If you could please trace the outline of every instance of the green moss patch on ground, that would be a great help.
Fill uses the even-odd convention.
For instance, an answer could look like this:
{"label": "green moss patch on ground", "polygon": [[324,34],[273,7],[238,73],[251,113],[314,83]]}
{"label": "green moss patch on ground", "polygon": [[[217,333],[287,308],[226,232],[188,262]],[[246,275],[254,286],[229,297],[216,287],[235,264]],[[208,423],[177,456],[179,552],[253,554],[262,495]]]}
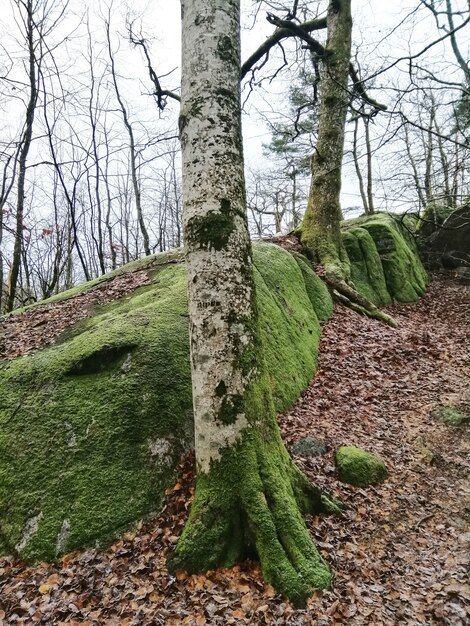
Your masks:
{"label": "green moss patch on ground", "polygon": [[[175,262],[171,254],[146,258],[144,262],[153,283],[136,289],[124,297],[95,308],[86,319],[72,326],[51,345],[29,355],[0,363],[0,553],[17,552],[27,560],[50,559],[63,552],[98,541],[104,543],[138,519],[157,511],[181,453],[191,445],[192,412],[185,266]],[[290,253],[268,243],[254,246],[255,273],[262,335],[277,411],[287,408],[307,385],[315,371],[320,328],[299,266]],[[70,298],[98,284],[94,281],[51,300]],[[140,261],[134,270],[144,269]]]}
{"label": "green moss patch on ground", "polygon": [[379,213],[372,216],[354,219],[344,223],[345,230],[349,232],[358,227],[367,231],[374,242],[382,264],[387,290],[393,300],[401,302],[415,302],[423,295],[428,281],[426,273],[419,257],[417,247],[410,233],[391,215],[384,213]]}
{"label": "green moss patch on ground", "polygon": [[455,407],[447,406],[441,406],[436,409],[432,412],[432,416],[436,419],[442,422],[448,426],[456,427],[465,425],[470,423],[470,412]]}
{"label": "green moss patch on ground", "polygon": [[373,454],[356,447],[350,446],[344,446],[337,449],[335,455],[335,459],[338,476],[340,480],[349,484],[359,487],[365,487],[383,482],[387,478],[388,472],[385,464],[381,458]]}

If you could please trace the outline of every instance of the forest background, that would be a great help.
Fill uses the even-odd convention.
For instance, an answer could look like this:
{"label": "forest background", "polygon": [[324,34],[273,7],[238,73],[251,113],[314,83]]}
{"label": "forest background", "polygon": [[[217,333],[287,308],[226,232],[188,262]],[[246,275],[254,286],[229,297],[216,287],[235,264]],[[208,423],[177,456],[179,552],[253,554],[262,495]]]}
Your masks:
{"label": "forest background", "polygon": [[[2,115],[0,142],[0,275],[1,291],[0,312],[41,299],[149,253],[182,245],[182,208],[177,97],[180,83],[180,8],[178,2],[95,3],[80,0],[12,0],[2,7],[0,61],[0,104]],[[454,208],[468,197],[467,112],[469,4],[458,0],[398,2],[380,9],[375,2],[359,0],[354,3],[353,61],[369,95],[388,107],[380,113],[365,104],[348,114],[343,170],[342,208],[345,216],[374,211],[421,212],[427,207]],[[309,179],[309,159],[316,142],[318,92],[312,56],[299,41],[289,37],[276,46],[247,73],[243,81],[244,127],[249,220],[253,236],[262,237],[296,227],[305,208]],[[267,12],[284,18],[289,7],[282,2],[243,2],[242,59],[247,59],[276,28],[266,19]],[[325,3],[298,2],[298,22],[324,16]]]}

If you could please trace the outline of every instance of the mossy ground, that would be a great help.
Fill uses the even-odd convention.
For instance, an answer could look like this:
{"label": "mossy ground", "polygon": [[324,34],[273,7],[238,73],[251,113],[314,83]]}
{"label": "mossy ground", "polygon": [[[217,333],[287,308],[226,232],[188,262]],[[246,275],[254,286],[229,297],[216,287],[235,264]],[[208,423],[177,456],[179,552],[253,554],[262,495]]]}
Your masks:
{"label": "mossy ground", "polygon": [[339,479],[342,481],[358,487],[365,487],[382,482],[387,478],[388,473],[385,464],[381,458],[373,454],[352,446],[339,447],[335,454],[335,460]]}
{"label": "mossy ground", "polygon": [[[136,266],[152,273],[152,285],[135,290],[127,296],[98,308],[60,337],[55,344],[31,355],[0,363],[0,553],[11,553],[19,543],[26,543],[18,551],[24,559],[34,560],[53,558],[56,554],[98,541],[103,543],[136,520],[157,510],[181,452],[191,445],[192,412],[185,268],[183,264],[164,264],[175,259],[170,255],[157,255]],[[276,412],[287,408],[307,385],[315,370],[319,336],[319,325],[304,279],[312,270],[301,271],[291,254],[273,245],[254,245],[255,277],[257,286],[261,341],[264,346]],[[28,520],[36,520],[38,529],[24,542]],[[86,285],[54,299],[70,297],[87,289]]]}
{"label": "mossy ground", "polygon": [[454,427],[466,425],[470,423],[470,412],[459,409],[455,407],[445,406],[441,406],[433,411],[432,416],[436,419],[442,422],[448,426]]}

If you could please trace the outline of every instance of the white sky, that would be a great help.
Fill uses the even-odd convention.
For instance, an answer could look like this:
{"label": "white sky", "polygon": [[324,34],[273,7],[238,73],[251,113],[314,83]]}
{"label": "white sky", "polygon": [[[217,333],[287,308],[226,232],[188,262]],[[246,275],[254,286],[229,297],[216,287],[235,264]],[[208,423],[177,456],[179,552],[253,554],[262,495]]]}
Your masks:
{"label": "white sky", "polygon": [[[159,75],[175,70],[168,79],[163,79],[164,87],[175,88],[179,82],[180,48],[180,4],[178,0],[114,0],[112,14],[115,27],[122,38],[115,36],[115,46],[121,50],[117,56],[119,73],[122,77],[123,88],[135,114],[161,125],[154,100],[144,93],[150,88],[141,54],[130,48],[126,40],[124,18],[129,3],[135,15],[140,15],[145,35],[152,39],[152,60]],[[435,38],[437,31],[432,17],[425,8],[416,11],[419,0],[397,0],[393,2],[378,2],[374,0],[353,0],[354,34],[354,51],[365,74],[375,72],[388,65],[393,59],[416,52]],[[248,166],[257,166],[266,161],[262,152],[262,144],[270,142],[270,134],[260,115],[282,112],[292,75],[285,71],[265,90],[260,90],[252,95],[245,109],[244,128],[245,155]],[[76,81],[80,80],[78,52],[82,45],[80,23],[84,21],[87,6],[90,12],[90,23],[97,32],[102,28],[100,16],[107,14],[108,0],[71,0],[67,21],[62,27],[62,32],[78,26],[77,35],[72,35],[67,44],[72,66],[70,70],[76,73]],[[242,0],[244,15],[242,34],[242,59],[246,58],[274,29],[264,18],[267,9],[262,9],[254,28],[246,12],[254,7],[252,0]],[[393,72],[379,75],[376,82],[377,91],[372,95],[389,105],[395,97],[394,88],[406,76],[407,68],[405,63]],[[434,62],[444,69],[447,63],[446,78],[451,78],[452,74],[459,80],[454,58],[448,46],[438,45],[427,56],[427,64]],[[0,40],[7,48],[15,31],[11,10],[12,0],[0,0],[2,5],[0,17]],[[359,197],[356,181],[345,176],[343,187],[346,205]],[[462,52],[468,56],[468,41],[461,38]],[[377,129],[387,123],[385,116],[381,120],[377,119]],[[13,106],[13,113],[22,109],[17,101]],[[173,115],[167,114],[175,121],[177,110],[173,105]],[[131,81],[138,76],[142,82]],[[97,46],[94,54],[100,54]],[[9,118],[12,110],[8,109],[7,113]],[[321,5],[326,8],[326,0]]]}

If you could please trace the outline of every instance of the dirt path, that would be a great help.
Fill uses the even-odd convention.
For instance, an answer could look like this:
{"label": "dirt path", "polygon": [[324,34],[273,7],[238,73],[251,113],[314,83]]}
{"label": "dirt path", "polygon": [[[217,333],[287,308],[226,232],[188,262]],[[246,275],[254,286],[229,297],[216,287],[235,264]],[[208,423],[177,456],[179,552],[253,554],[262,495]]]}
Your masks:
{"label": "dirt path", "polygon": [[[453,406],[470,415],[470,289],[438,276],[421,303],[392,308],[400,326],[396,331],[340,308],[323,330],[319,372],[297,405],[279,419],[288,444],[306,436],[322,439],[328,451],[315,458],[294,457],[313,481],[339,496],[349,507],[342,516],[308,520],[313,534],[335,574],[333,590],[315,593],[306,610],[294,610],[262,582],[256,563],[247,563],[235,568],[211,572],[206,575],[169,577],[165,567],[165,553],[175,541],[184,521],[194,482],[189,458],[181,465],[179,481],[168,491],[167,504],[158,521],[143,526],[106,550],[89,550],[66,555],[57,563],[31,567],[6,559],[0,561],[0,624],[84,625],[88,626],[173,625],[279,624],[328,626],[342,624],[363,626],[430,625],[464,626],[470,622],[470,592],[466,578],[470,538],[469,523],[470,503],[468,426],[448,427],[430,415],[438,406]],[[353,489],[336,481],[333,462],[333,450],[341,444],[353,444],[382,454],[390,470],[390,479],[378,488]]]}

